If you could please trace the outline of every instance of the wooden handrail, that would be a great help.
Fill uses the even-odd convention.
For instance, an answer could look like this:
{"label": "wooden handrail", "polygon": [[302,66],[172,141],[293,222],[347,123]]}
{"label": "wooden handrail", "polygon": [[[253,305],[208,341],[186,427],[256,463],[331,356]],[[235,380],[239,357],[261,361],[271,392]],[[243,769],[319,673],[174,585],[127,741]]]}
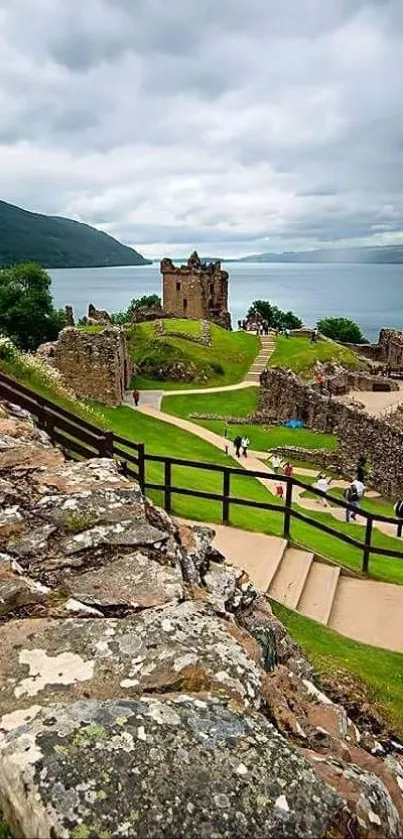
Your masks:
{"label": "wooden handrail", "polygon": [[[137,443],[100,428],[52,402],[7,375],[0,373],[0,397],[25,408],[36,417],[38,426],[44,429],[54,443],[61,446],[66,455],[89,459],[95,456],[114,457],[121,462],[124,474],[137,479],[143,490],[152,489],[162,492],[166,511],[172,511],[172,498],[176,495],[187,496],[219,502],[222,508],[222,522],[230,525],[230,511],[232,506],[279,512],[283,515],[283,536],[288,540],[291,536],[291,523],[295,519],[362,551],[364,572],[368,571],[371,554],[403,559],[403,551],[376,547],[373,543],[373,525],[377,522],[394,524],[398,536],[402,531],[402,521],[394,517],[373,514],[360,509],[359,514],[366,522],[364,542],[334,528],[307,514],[293,502],[293,491],[294,485],[323,499],[330,496],[297,478],[273,473],[244,469],[237,466],[215,464],[206,462],[146,453],[144,443]],[[270,479],[286,484],[286,502],[259,501],[231,496],[231,476]],[[222,492],[206,492],[187,487],[176,486],[173,477],[173,466],[215,472],[222,475]],[[164,467],[164,478],[162,482],[148,481],[146,474],[147,463],[161,463]],[[353,509],[346,501],[330,495],[331,503],[345,510]]]}

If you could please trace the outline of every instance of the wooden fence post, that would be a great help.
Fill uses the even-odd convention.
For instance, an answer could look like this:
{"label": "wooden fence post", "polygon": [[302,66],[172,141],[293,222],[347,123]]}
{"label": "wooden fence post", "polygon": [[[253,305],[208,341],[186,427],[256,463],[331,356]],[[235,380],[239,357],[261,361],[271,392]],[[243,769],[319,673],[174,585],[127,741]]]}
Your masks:
{"label": "wooden fence post", "polygon": [[164,491],[164,506],[167,513],[171,513],[171,485],[172,487],[171,478],[171,462],[168,458],[166,461],[165,459],[164,476],[164,482],[165,486]]}
{"label": "wooden fence post", "polygon": [[363,560],[362,569],[364,573],[368,572],[369,561],[370,557],[372,532],[373,520],[372,516],[368,516],[366,525],[365,536],[365,541],[363,555]]}
{"label": "wooden fence post", "polygon": [[225,526],[229,524],[230,498],[230,482],[231,474],[228,468],[224,467],[223,472],[223,494],[222,517],[222,522]]}
{"label": "wooden fence post", "polygon": [[292,504],[292,500],[293,482],[292,478],[287,478],[286,489],[286,495],[284,513],[283,538],[288,540],[290,537],[291,515]]}
{"label": "wooden fence post", "polygon": [[145,447],[143,443],[138,445],[138,481],[140,488],[144,493],[145,485]]}

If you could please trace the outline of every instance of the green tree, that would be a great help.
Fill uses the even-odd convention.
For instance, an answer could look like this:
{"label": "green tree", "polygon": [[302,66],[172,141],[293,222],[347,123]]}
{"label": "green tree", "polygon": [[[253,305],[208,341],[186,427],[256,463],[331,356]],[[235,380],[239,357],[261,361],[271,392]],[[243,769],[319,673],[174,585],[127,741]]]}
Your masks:
{"label": "green tree", "polygon": [[284,312],[268,301],[264,300],[255,300],[252,304],[247,314],[247,318],[252,320],[255,318],[267,322],[269,327],[282,329],[286,328],[291,329],[297,329],[303,326],[300,318],[291,311]]}
{"label": "green tree", "polygon": [[330,317],[318,321],[317,326],[319,331],[324,335],[336,341],[344,343],[368,343],[359,326],[356,322],[350,319],[342,317]]}
{"label": "green tree", "polygon": [[161,299],[156,293],[151,295],[144,295],[139,298],[133,298],[126,311],[111,314],[112,323],[119,325],[131,322],[136,311],[141,308],[150,308],[156,305],[161,305]]}
{"label": "green tree", "polygon": [[8,336],[20,348],[27,351],[33,351],[43,342],[56,339],[60,330],[66,325],[65,315],[63,311],[55,309],[50,291],[51,279],[45,270],[36,263],[25,263],[0,270],[0,332]]}

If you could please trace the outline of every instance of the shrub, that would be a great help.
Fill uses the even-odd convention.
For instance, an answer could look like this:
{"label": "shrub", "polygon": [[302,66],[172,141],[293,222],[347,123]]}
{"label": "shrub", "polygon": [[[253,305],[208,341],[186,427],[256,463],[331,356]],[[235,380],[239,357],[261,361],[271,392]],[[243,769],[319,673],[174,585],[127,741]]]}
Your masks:
{"label": "shrub", "polygon": [[357,344],[364,343],[368,343],[367,339],[363,335],[359,326],[356,322],[350,319],[342,317],[334,317],[332,318],[326,318],[318,321],[317,326],[320,332],[327,337],[343,343],[352,343]]}

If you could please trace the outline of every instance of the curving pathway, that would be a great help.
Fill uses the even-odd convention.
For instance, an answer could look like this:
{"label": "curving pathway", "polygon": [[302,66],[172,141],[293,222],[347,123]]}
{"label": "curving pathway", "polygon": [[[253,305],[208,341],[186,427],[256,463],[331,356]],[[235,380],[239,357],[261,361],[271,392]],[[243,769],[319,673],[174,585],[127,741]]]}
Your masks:
{"label": "curving pathway", "polygon": [[[243,381],[230,385],[205,388],[201,388],[170,390],[141,390],[141,406],[150,406],[160,410],[163,396],[199,395],[217,393],[240,390],[251,387],[259,387],[259,378],[261,373],[265,368],[275,346],[275,337],[272,335],[260,337],[261,344],[261,348]],[[133,401],[131,391],[127,391],[124,402],[133,408]]]}
{"label": "curving pathway", "polygon": [[[260,452],[249,451],[247,458],[243,457],[237,458],[233,449],[232,442],[210,430],[190,421],[163,412],[151,406],[143,405],[135,409],[146,415],[150,416],[180,428],[193,434],[232,456],[235,461],[243,468],[272,474],[272,470],[256,456],[259,455],[268,458],[268,452],[264,454]],[[325,497],[322,501],[303,497],[304,489],[294,486],[294,499],[302,508],[312,511],[326,511],[339,521],[345,521],[345,514],[343,509],[329,504]],[[373,523],[380,531],[389,536],[396,536],[395,526],[386,522]],[[277,482],[274,478],[256,478],[271,494],[275,495]],[[347,487],[348,483],[341,480],[332,481],[334,487]],[[300,470],[297,474],[314,475],[318,474],[312,470]],[[351,524],[362,525],[362,521],[350,522]],[[376,494],[370,494],[376,498]]]}

